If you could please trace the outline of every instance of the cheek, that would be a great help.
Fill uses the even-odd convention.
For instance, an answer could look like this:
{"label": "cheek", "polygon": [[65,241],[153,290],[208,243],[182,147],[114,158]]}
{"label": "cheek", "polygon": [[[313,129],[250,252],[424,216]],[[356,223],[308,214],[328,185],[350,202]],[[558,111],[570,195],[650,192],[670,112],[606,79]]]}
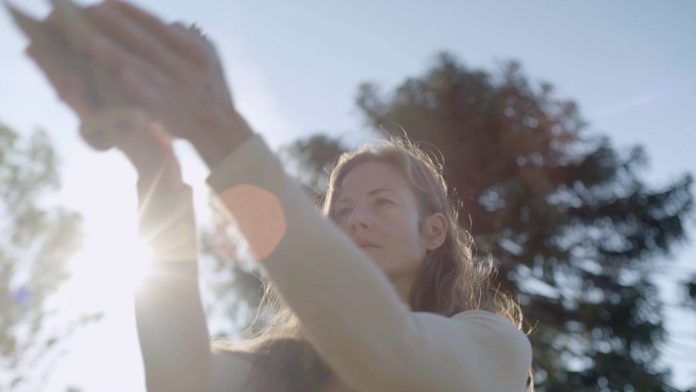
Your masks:
{"label": "cheek", "polygon": [[382,227],[384,232],[388,234],[395,242],[396,246],[401,248],[411,250],[415,247],[420,245],[420,235],[417,216],[413,216],[410,214],[397,214],[393,216],[387,216],[383,221]]}

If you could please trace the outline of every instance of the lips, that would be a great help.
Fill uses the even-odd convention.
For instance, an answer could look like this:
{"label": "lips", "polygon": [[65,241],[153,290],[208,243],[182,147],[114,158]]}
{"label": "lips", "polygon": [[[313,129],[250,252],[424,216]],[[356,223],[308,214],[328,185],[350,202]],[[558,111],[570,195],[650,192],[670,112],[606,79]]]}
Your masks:
{"label": "lips", "polygon": [[357,245],[361,248],[365,249],[366,248],[377,248],[381,247],[377,244],[373,242],[366,240],[365,240],[360,239],[355,241]]}

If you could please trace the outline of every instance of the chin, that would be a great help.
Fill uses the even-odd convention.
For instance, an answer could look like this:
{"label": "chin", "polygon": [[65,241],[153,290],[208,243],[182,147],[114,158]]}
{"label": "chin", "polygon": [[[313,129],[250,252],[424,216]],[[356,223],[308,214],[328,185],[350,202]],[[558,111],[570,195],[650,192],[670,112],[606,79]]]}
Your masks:
{"label": "chin", "polygon": [[375,265],[390,278],[393,276],[398,276],[404,273],[403,269],[388,260],[384,260],[379,256],[383,256],[378,253],[379,249],[364,249],[364,251],[370,258]]}
{"label": "chin", "polygon": [[393,265],[391,265],[387,262],[382,261],[373,259],[373,260],[380,270],[385,273],[388,277],[397,276],[400,274],[399,268]]}
{"label": "chin", "polygon": [[381,270],[388,275],[389,275],[391,271],[394,268],[390,268],[389,264],[378,257],[374,255],[369,252],[366,252],[370,258],[373,263]]}

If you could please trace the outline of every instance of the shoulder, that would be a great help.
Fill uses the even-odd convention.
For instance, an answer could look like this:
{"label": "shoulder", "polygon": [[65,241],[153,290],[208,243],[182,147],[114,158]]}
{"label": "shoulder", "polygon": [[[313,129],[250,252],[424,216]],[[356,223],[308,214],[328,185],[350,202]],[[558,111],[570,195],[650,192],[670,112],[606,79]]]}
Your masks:
{"label": "shoulder", "polygon": [[429,312],[412,312],[420,324],[426,325],[437,330],[443,329],[474,335],[482,339],[500,339],[518,342],[524,349],[524,346],[531,349],[531,345],[526,335],[515,325],[509,320],[493,312],[481,310],[469,310],[455,314],[449,318]]}
{"label": "shoulder", "polygon": [[457,314],[451,317],[451,321],[458,324],[460,328],[465,329],[470,333],[474,335],[476,340],[495,358],[497,363],[507,367],[515,373],[522,373],[526,374],[532,363],[532,347],[528,336],[509,320],[495,313],[481,310],[469,310]]}
{"label": "shoulder", "polygon": [[526,334],[509,320],[493,312],[480,310],[469,310],[457,314],[451,317],[451,321],[461,323],[462,327],[481,329],[481,338],[490,338],[503,341],[508,344],[511,344],[520,351],[524,353],[528,353],[531,358],[531,344]]}
{"label": "shoulder", "polygon": [[456,314],[449,318],[427,312],[414,312],[415,319],[420,328],[430,336],[430,341],[446,341],[454,347],[458,348],[460,355],[483,355],[499,362],[501,358],[506,359],[502,362],[511,362],[523,365],[527,367],[531,366],[532,348],[528,337],[510,321],[495,313],[481,310],[469,310]]}
{"label": "shoulder", "polygon": [[439,382],[443,385],[465,386],[472,391],[511,390],[523,390],[532,361],[532,350],[528,337],[508,320],[492,312],[475,310],[471,310],[456,314],[450,318],[428,312],[414,312],[414,319],[424,338],[420,341],[425,345],[415,347],[412,351],[421,353],[415,357],[423,357],[422,366],[429,366],[427,362],[436,362],[440,365],[432,371],[435,383]]}

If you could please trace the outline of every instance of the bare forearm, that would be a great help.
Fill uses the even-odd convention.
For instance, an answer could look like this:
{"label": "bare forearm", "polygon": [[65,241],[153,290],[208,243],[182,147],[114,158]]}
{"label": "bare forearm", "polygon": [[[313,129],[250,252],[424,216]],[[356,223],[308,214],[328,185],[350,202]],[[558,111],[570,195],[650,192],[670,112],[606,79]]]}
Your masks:
{"label": "bare forearm", "polygon": [[211,362],[205,318],[198,290],[195,262],[191,259],[190,263],[182,262],[179,268],[158,266],[157,276],[150,277],[144,286],[137,292],[135,304],[137,326],[148,391],[156,392],[189,391],[206,391],[208,387],[211,370]]}
{"label": "bare forearm", "polygon": [[136,318],[147,384],[149,391],[207,391],[211,367],[206,321],[199,293],[196,256],[195,225],[192,201],[192,189],[179,181],[161,180],[149,183],[139,182],[139,228],[141,237],[152,251],[153,258],[150,272],[136,294],[135,302]]}

